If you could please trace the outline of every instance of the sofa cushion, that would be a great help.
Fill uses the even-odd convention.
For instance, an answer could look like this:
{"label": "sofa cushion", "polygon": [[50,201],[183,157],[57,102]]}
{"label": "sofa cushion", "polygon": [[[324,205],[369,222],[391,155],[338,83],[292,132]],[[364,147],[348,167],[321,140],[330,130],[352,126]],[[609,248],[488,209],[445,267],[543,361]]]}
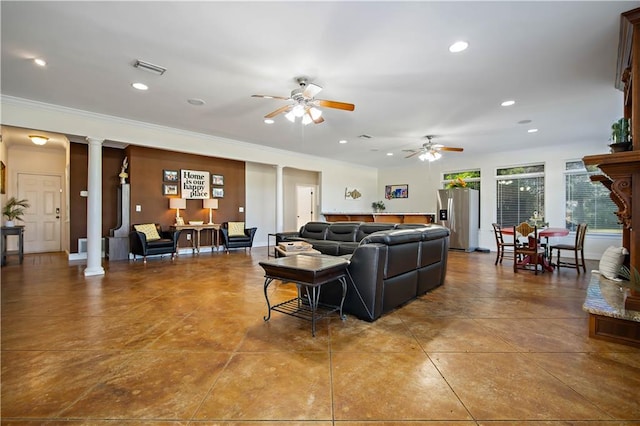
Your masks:
{"label": "sofa cushion", "polygon": [[396,224],[392,223],[363,223],[359,226],[356,237],[356,241],[360,241],[367,236],[375,232],[388,230],[396,228]]}
{"label": "sofa cushion", "polygon": [[230,237],[237,236],[246,236],[245,231],[245,223],[243,222],[228,222],[228,234]]}
{"label": "sofa cushion", "polygon": [[300,237],[305,238],[319,240],[326,240],[327,230],[330,224],[326,222],[309,222],[303,226],[300,231]]}
{"label": "sofa cushion", "polygon": [[340,242],[327,240],[307,240],[307,242],[311,243],[313,248],[319,251],[323,254],[334,256],[338,256],[339,254]]}
{"label": "sofa cushion", "polygon": [[155,224],[140,224],[134,225],[134,229],[138,232],[141,232],[145,234],[147,242],[151,242],[153,241],[160,240],[161,238],[158,232]]}
{"label": "sofa cushion", "polygon": [[356,240],[356,236],[360,223],[356,223],[352,222],[348,223],[341,223],[332,223],[328,228],[326,238],[328,240],[334,241],[355,242]]}
{"label": "sofa cushion", "polygon": [[166,239],[161,239],[150,241],[148,241],[148,245],[147,243],[149,249],[156,248],[160,248],[173,247],[173,240],[164,238]]}

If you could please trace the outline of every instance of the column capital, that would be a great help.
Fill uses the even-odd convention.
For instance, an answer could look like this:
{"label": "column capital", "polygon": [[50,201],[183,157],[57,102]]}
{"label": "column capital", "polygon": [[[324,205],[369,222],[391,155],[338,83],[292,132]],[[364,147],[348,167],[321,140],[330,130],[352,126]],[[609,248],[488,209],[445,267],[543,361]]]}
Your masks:
{"label": "column capital", "polygon": [[88,137],[85,138],[89,144],[97,144],[101,145],[105,140],[104,138],[99,138],[86,136]]}

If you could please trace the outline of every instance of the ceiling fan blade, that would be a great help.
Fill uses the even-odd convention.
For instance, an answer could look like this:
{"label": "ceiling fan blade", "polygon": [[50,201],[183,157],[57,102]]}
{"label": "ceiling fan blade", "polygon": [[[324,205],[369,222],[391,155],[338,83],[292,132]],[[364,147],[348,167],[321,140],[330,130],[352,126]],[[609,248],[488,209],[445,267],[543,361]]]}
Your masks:
{"label": "ceiling fan blade", "polygon": [[319,86],[312,83],[310,83],[305,86],[303,93],[302,93],[305,98],[310,99],[314,98],[322,89],[323,88]]}
{"label": "ceiling fan blade", "polygon": [[418,150],[407,156],[404,158],[410,158],[420,153],[422,151]]}
{"label": "ceiling fan blade", "polygon": [[289,100],[292,98],[279,96],[267,95],[251,95],[251,97],[263,98],[268,99],[278,99],[285,100]]}
{"label": "ceiling fan blade", "polygon": [[354,104],[347,103],[328,100],[324,100],[318,99],[316,101],[319,106],[340,109],[345,110],[352,111],[356,108]]}
{"label": "ceiling fan blade", "polygon": [[445,146],[438,148],[438,150],[445,151],[463,152],[463,148],[452,147],[448,147]]}
{"label": "ceiling fan blade", "polygon": [[284,106],[279,108],[268,114],[263,117],[265,118],[272,118],[286,111],[290,108],[291,108],[291,105],[286,105]]}

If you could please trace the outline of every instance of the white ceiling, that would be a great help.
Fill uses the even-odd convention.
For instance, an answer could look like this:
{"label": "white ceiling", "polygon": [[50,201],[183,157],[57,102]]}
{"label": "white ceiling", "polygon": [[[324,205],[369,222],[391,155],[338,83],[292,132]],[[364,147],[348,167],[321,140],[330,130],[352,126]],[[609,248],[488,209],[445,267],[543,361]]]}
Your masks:
{"label": "white ceiling", "polygon": [[[425,134],[437,135],[436,142],[464,148],[464,153],[447,152],[445,156],[473,156],[483,152],[601,140],[604,150],[610,126],[622,113],[622,93],[614,88],[620,13],[637,7],[639,2],[477,2],[264,2],[26,2],[1,1],[2,37],[1,88],[2,94],[289,150],[377,167],[398,166],[409,162],[403,149],[419,148]],[[263,124],[263,116],[286,103],[282,100],[251,98],[252,93],[288,96],[302,74],[325,89],[317,97],[356,104],[355,112],[324,108],[324,124],[291,124],[281,114],[272,125]],[[136,58],[168,68],[161,77],[132,66]],[[447,46],[461,38],[470,43],[467,52],[450,54]],[[140,80],[151,88],[146,92],[136,91],[129,85]],[[38,56],[49,62],[45,68],[35,66],[31,60]],[[200,98],[207,103],[199,107],[186,103],[188,98]],[[513,98],[517,104],[507,108],[499,104]],[[368,140],[357,137],[363,133],[374,137]],[[528,128],[539,128],[539,133],[527,133]]]}

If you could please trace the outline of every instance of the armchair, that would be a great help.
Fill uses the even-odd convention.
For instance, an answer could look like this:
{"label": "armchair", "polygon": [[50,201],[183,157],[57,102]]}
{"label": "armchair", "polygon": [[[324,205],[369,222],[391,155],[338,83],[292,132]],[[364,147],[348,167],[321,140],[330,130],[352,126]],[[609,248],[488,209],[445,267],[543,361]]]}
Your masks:
{"label": "armchair", "polygon": [[146,262],[146,257],[150,255],[167,254],[171,254],[172,261],[177,253],[177,245],[181,230],[171,231],[162,231],[160,224],[138,224],[133,226],[134,230],[129,233],[130,250],[134,257],[134,262],[136,259],[136,255],[142,256],[145,264]]}
{"label": "armchair", "polygon": [[222,235],[224,247],[226,252],[229,253],[229,249],[234,248],[247,248],[251,249],[257,228],[255,227],[249,228],[245,228],[245,222],[222,222],[220,230]]}

